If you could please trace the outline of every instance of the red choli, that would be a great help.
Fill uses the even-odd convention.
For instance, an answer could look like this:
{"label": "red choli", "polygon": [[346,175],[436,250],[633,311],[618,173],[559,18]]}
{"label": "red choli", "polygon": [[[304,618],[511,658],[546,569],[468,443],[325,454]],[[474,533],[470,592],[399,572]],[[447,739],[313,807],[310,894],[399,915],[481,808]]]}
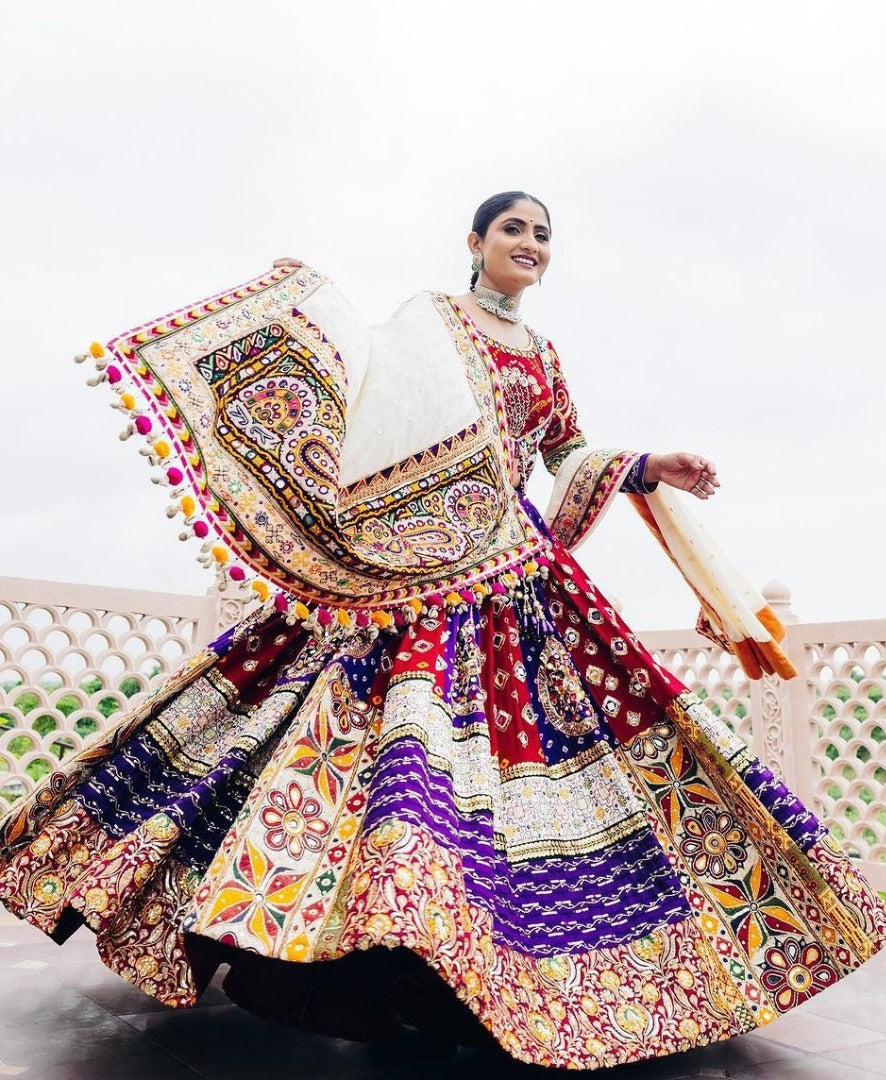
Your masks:
{"label": "red choli", "polygon": [[534,349],[519,349],[502,343],[483,334],[484,340],[501,378],[509,430],[519,442],[525,463],[523,480],[528,477],[536,451],[540,452],[547,469],[553,474],[567,455],[578,446],[586,445],[586,441],[578,425],[575,406],[570,397],[557,354],[550,342],[546,345],[552,363],[550,380],[539,352]]}

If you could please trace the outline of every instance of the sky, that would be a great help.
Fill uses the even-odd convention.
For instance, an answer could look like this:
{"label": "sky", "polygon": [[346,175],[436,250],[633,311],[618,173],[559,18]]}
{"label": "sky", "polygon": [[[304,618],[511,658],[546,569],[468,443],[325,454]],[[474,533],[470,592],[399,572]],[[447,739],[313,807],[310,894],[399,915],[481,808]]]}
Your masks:
{"label": "sky", "polygon": [[[553,215],[552,263],[542,285],[523,298],[525,317],[557,345],[586,436],[593,445],[699,452],[716,463],[722,486],[714,498],[691,506],[753,585],[782,581],[802,622],[886,618],[884,375],[886,207],[886,6],[873,2],[547,2],[291,2],[13,3],[0,0],[0,257],[2,407],[0,574],[197,594],[212,583],[164,513],[166,493],[151,485],[135,440],[118,442],[121,419],[105,389],[89,389],[71,357],[86,345],[258,275],[281,255],[297,257],[329,274],[370,321],[380,321],[420,288],[464,292],[470,272],[466,240],[475,206],[494,191],[521,188],[541,196]],[[592,577],[636,629],[670,629],[694,624],[696,603],[626,499],[620,499],[577,555]],[[539,465],[530,493],[544,507],[551,482]]]}

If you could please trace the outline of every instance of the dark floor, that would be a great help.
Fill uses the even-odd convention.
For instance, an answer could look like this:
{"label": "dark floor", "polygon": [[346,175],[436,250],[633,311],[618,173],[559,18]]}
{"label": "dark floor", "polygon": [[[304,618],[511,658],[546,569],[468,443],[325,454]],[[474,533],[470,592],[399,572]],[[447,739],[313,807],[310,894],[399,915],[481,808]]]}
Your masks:
{"label": "dark floor", "polygon": [[[275,1080],[495,1080],[499,1077],[548,1079],[565,1073],[521,1065],[503,1056],[463,1049],[456,1053],[410,1030],[391,1043],[368,1045],[305,1035],[258,1020],[229,1002],[216,986],[210,986],[194,1009],[176,1011],[163,1006],[106,969],[97,956],[93,934],[83,926],[61,947],[0,908],[0,1077],[21,1077],[27,1080]],[[766,1029],[725,1043],[639,1065],[586,1074],[598,1080],[675,1080],[679,1077],[854,1080],[886,1076],[886,955],[882,954],[843,982]]]}

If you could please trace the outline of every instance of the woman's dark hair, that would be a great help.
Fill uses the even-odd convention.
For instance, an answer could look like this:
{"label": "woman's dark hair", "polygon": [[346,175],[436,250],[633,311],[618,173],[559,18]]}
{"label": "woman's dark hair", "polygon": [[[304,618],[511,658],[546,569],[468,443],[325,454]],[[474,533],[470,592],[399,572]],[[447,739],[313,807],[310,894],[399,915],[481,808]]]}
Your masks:
{"label": "woman's dark hair", "polygon": [[[476,210],[472,224],[472,231],[484,238],[489,226],[494,219],[514,206],[516,202],[525,199],[538,205],[544,210],[550,227],[550,214],[544,203],[536,197],[523,191],[510,191],[493,195],[486,199]],[[474,271],[471,278],[470,288],[473,289],[479,278],[479,272]]]}

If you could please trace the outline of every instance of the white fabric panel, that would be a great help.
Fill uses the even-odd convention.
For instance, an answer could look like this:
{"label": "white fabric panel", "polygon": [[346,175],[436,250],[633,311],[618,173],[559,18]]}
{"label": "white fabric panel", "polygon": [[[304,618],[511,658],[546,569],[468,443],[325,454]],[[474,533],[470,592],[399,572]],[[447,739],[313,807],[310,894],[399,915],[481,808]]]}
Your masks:
{"label": "white fabric panel", "polygon": [[[353,399],[350,395],[346,434],[342,451],[340,479],[343,486],[399,462],[461,431],[479,418],[480,411],[465,371],[465,365],[429,292],[422,292],[400,307],[389,321],[367,327],[368,355],[365,372]],[[340,349],[332,324],[322,324]]]}
{"label": "white fabric panel", "polygon": [[356,308],[331,282],[325,281],[299,303],[299,309],[322,330],[338,351],[347,372],[347,400],[349,407],[356,398],[365,376],[369,358],[369,339],[368,328]]}

